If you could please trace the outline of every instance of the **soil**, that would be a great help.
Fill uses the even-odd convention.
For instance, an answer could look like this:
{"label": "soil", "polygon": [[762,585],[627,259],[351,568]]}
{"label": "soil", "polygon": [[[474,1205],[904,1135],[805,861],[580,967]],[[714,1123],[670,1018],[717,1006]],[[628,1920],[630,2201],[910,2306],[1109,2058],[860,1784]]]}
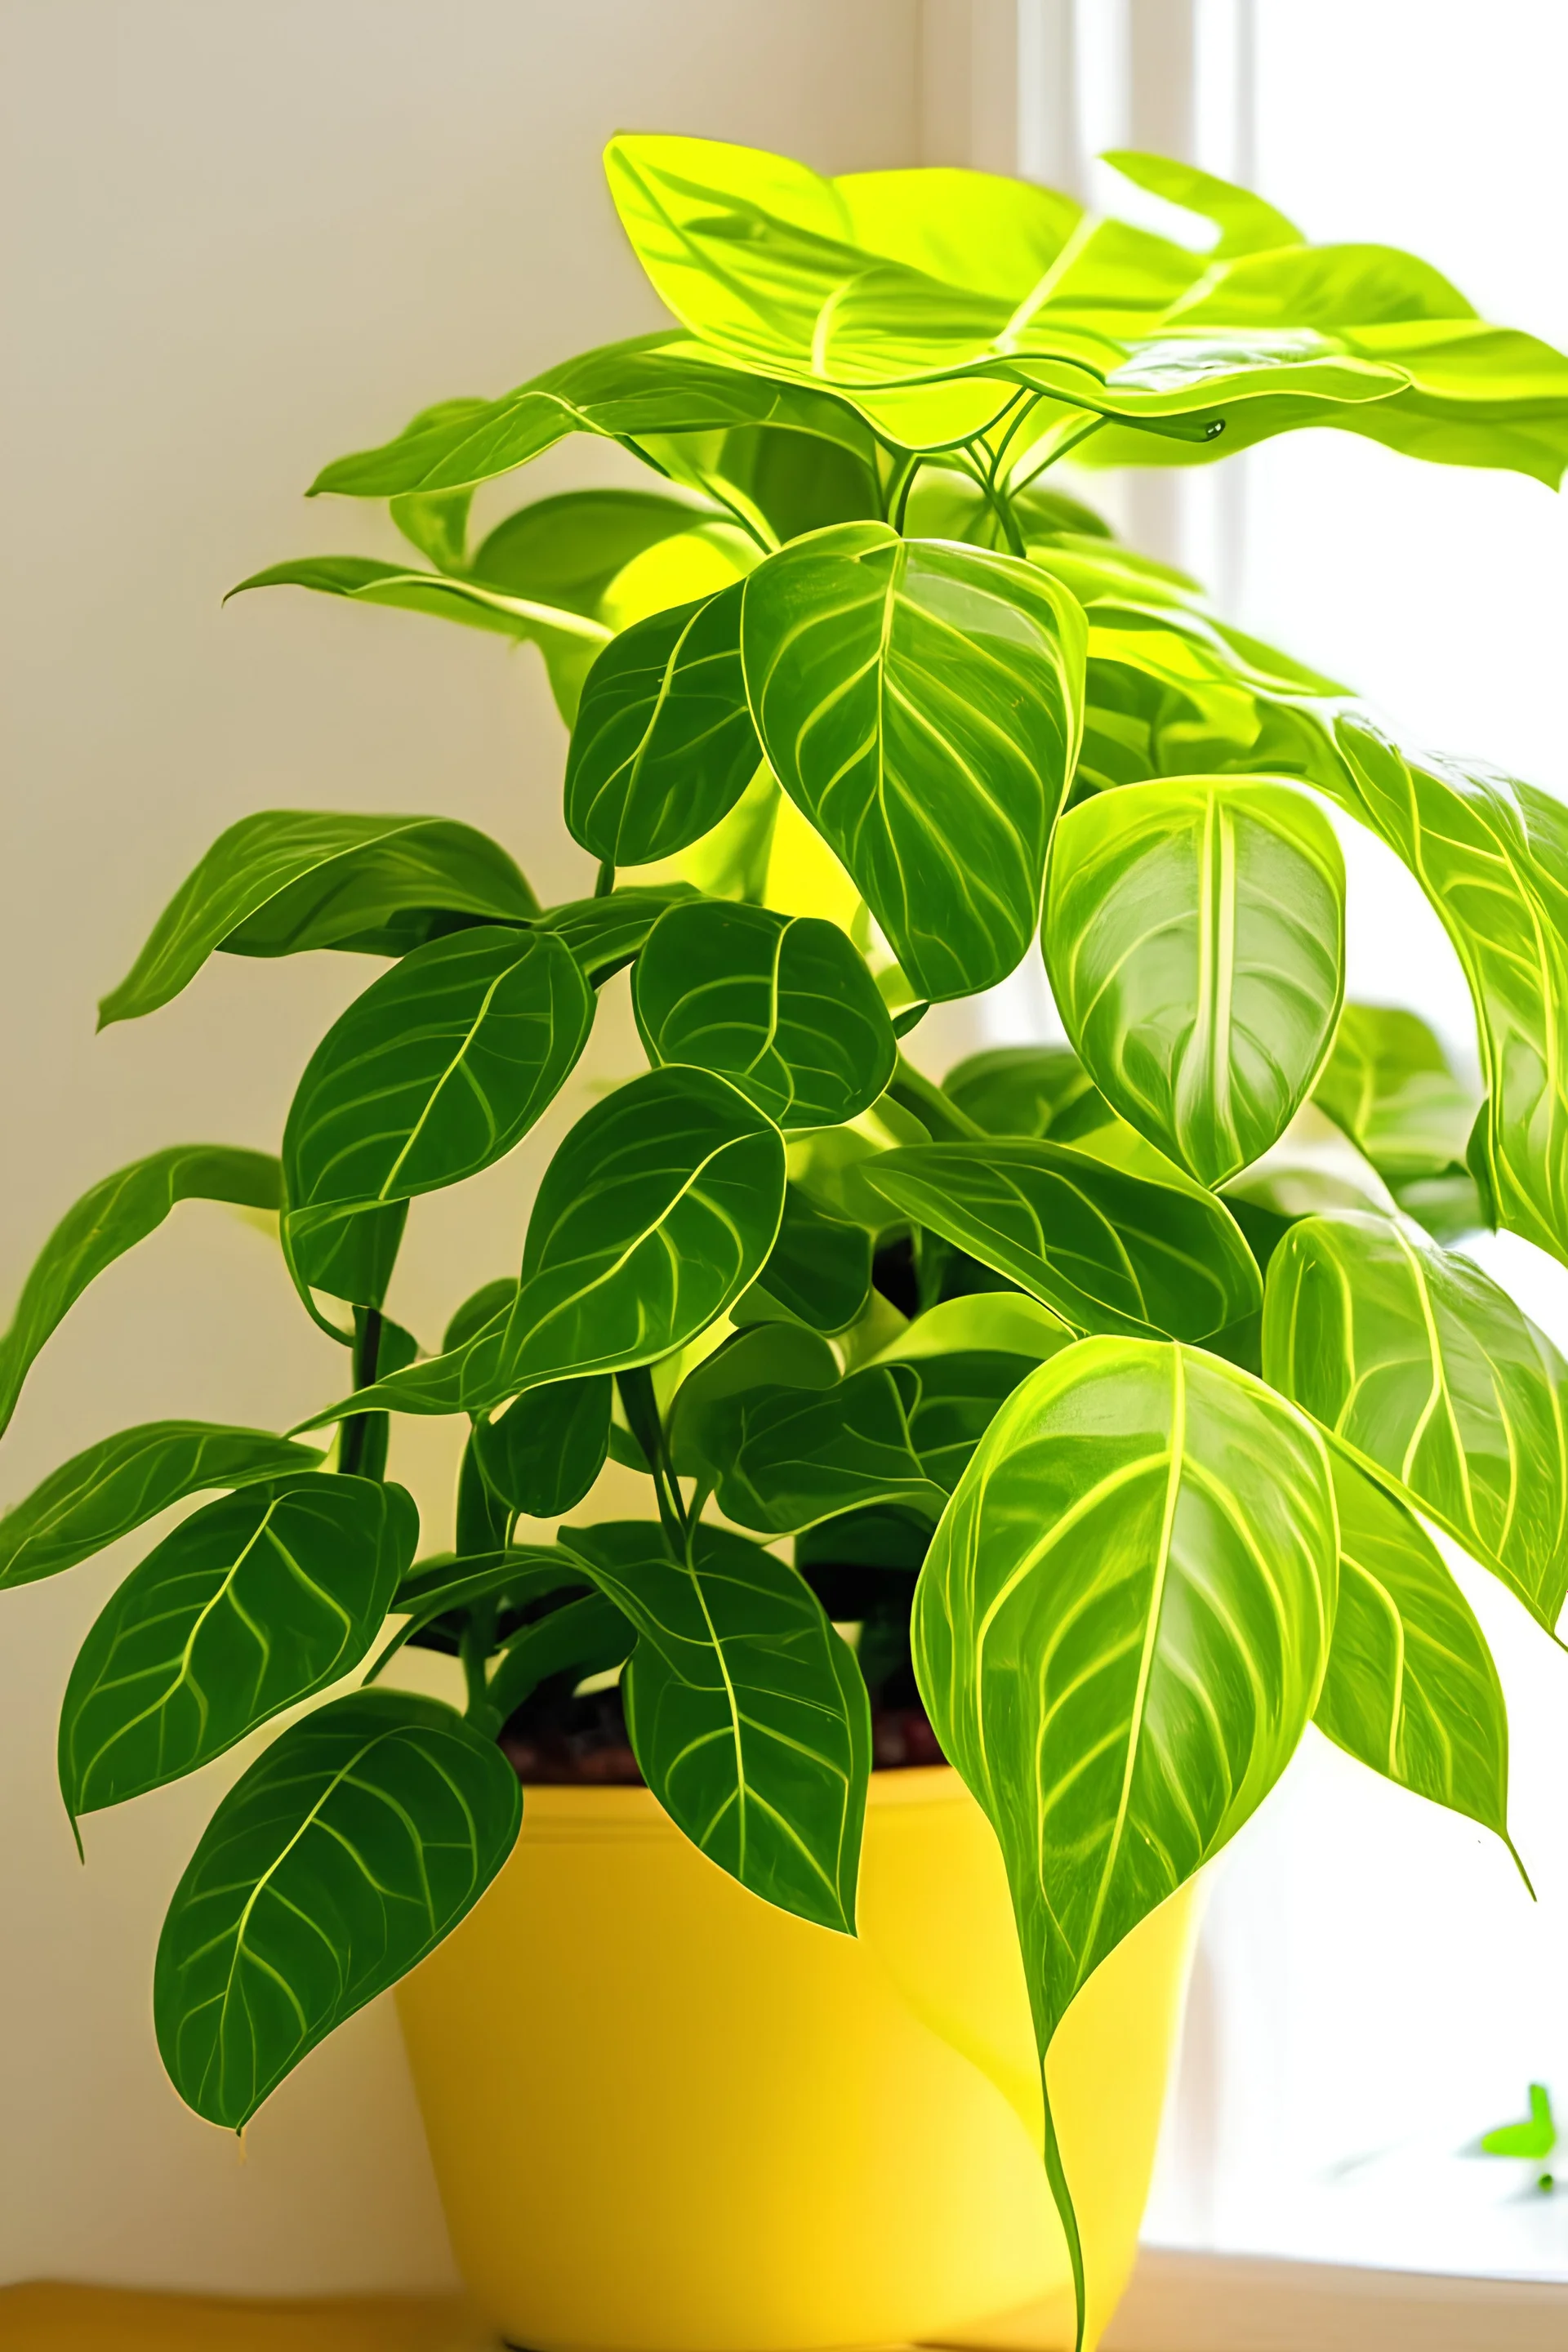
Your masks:
{"label": "soil", "polygon": [[[643,1779],[620,1723],[597,1721],[571,1727],[551,1726],[503,1731],[500,1743],[521,1782],[526,1785],[640,1786]],[[872,1716],[872,1758],[874,1769],[885,1770],[941,1765],[945,1761],[929,1721],[920,1707],[877,1708]]]}

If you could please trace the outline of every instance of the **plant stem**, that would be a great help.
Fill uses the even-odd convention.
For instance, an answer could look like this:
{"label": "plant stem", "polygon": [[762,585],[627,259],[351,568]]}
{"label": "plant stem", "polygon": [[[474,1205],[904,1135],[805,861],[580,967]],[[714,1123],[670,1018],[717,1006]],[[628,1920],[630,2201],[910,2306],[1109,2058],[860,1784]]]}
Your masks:
{"label": "plant stem", "polygon": [[[356,1391],[369,1386],[374,1381],[384,1318],[379,1308],[353,1307],[353,1384]],[[345,1420],[342,1426],[339,1449],[339,1470],[345,1475],[359,1475],[365,1454],[373,1415],[362,1412]]]}
{"label": "plant stem", "polygon": [[1026,560],[1026,550],[1009,501],[988,475],[985,468],[973,457],[973,449],[966,449],[963,454],[969,457],[968,471],[998,520],[1011,552],[1020,560]]}
{"label": "plant stem", "polygon": [[595,898],[608,897],[615,888],[616,869],[614,862],[608,858],[601,863],[595,880],[594,894]]}
{"label": "plant stem", "polygon": [[908,452],[893,467],[882,496],[883,518],[897,530],[902,531],[904,515],[911,486],[922,461],[919,452]]}
{"label": "plant stem", "polygon": [[645,1365],[616,1375],[616,1383],[632,1433],[642,1450],[652,1477],[661,1525],[679,1556],[683,1550],[689,1522],[670,1463],[649,1370]]}

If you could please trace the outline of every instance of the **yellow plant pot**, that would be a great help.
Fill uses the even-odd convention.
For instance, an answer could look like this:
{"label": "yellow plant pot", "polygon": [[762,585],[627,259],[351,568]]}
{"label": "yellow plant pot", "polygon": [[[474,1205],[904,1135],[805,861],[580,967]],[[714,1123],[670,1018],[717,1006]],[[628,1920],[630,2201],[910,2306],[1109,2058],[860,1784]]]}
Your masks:
{"label": "yellow plant pot", "polygon": [[[1027,2002],[1001,1859],[988,1823],[954,1773],[940,1767],[872,1777],[855,1941],[771,1909],[700,1856],[643,1790],[530,1789],[519,1848],[471,1917],[399,1990],[402,2021],[457,2257],[480,2308],[510,2342],[546,2352],[803,2352],[922,2340],[1044,2348],[1073,2341],[1068,2257],[1039,2158],[1041,2104]],[[1128,1938],[1074,2005],[1051,2053],[1050,2086],[1089,2266],[1092,2343],[1127,2282],[1147,2190],[1190,1940],[1185,1891]]]}

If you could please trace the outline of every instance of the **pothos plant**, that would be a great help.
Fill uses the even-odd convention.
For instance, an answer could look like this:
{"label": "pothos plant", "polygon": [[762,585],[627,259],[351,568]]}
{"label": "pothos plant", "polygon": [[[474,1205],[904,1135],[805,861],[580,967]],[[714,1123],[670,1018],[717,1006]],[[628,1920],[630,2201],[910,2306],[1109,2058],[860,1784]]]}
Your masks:
{"label": "pothos plant", "polygon": [[[1352,430],[1417,457],[1557,478],[1568,456],[1568,362],[1523,334],[1487,324],[1433,268],[1384,247],[1316,247],[1258,197],[1166,160],[1121,153],[1120,171],[1210,225],[1199,252],[1026,184],[944,169],[822,177],[775,156],[684,138],[624,137],[607,153],[621,222],[676,325],[573,359],[500,397],[446,400],[313,487],[386,501],[419,564],[344,555],[282,564],[250,580],[431,613],[540,646],[569,734],[563,815],[597,873],[580,898],[542,908],[506,848],[451,818],[263,812],[227,831],[178,890],[102,1019],[144,1017],[195,980],[207,956],[337,950],[387,962],[310,1056],[274,1156],[217,1145],[168,1150],[108,1178],[68,1213],[29,1276],[0,1360],[4,1406],[83,1286],[188,1196],[270,1208],[301,1304],[348,1351],[339,1396],[286,1436],[200,1421],[151,1423],[93,1443],[0,1522],[0,1582],[58,1573],[185,1497],[216,1489],[132,1570],[89,1631],[65,1692],[58,1767],[71,1821],[185,1775],[312,1696],[220,1802],[171,1902],[155,1964],[155,2027],[173,2082],[200,2115],[237,2127],[322,2035],[428,1953],[485,1890],[520,1830],[519,1756],[614,1678],[636,1767],[686,1835],[759,1897],[851,1934],[873,1713],[918,1714],[995,1825],[1013,1892],[1042,2060],[1068,2005],[1110,1949],[1227,1841],[1276,1782],[1310,1721],[1372,1769],[1506,1836],[1507,1726],[1493,1660],[1429,1528],[1496,1573],[1549,1633],[1568,1593],[1568,1370],[1546,1338],[1451,1241],[1500,1224],[1568,1261],[1568,820],[1528,784],[1413,753],[1337,686],[1226,624],[1189,579],[1126,548],[1048,478],[1052,465],[1200,464],[1306,425]],[[587,1108],[548,1162],[512,1268],[465,1302],[429,1353],[384,1311],[409,1204],[511,1152],[578,1064],[605,982],[626,971],[647,1066]],[[1481,1088],[1475,1096],[1415,1012],[1343,1003],[1344,871],[1330,811],[1366,827],[1409,866],[1447,928],[1474,995]],[[929,1006],[978,996],[1040,951],[1068,1044],[980,1052],[936,1083],[901,1052]],[[574,433],[619,444],[658,487],[587,489],[522,506],[471,545],[471,496]],[[467,1419],[453,1549],[419,1558],[416,1505],[386,1475],[391,1430],[409,1412]],[[380,1679],[407,1641],[461,1659],[465,1708]],[[574,1522],[609,1454],[647,1475],[643,1517]],[[1049,2120],[1044,2152],[1084,2297],[1070,2188]]]}

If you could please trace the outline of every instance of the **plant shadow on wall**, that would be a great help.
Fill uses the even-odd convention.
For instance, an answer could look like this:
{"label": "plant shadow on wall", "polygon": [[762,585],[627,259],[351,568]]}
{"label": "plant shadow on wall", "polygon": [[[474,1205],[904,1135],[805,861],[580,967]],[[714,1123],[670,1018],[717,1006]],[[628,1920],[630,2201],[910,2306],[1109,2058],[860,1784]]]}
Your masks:
{"label": "plant shadow on wall", "polygon": [[[1486,321],[1427,264],[1381,247],[1315,247],[1258,198],[1167,161],[1124,153],[1121,170],[1214,226],[1202,256],[1026,184],[944,170],[821,178],[783,159],[689,139],[625,137],[607,156],[621,221],[676,327],[585,354],[499,398],[447,400],[314,487],[386,501],[420,563],[316,557],[252,579],[429,613],[539,646],[570,730],[565,824],[599,866],[594,895],[542,909],[507,850],[455,821],[263,812],[229,830],[179,889],[102,1018],[146,1016],[197,979],[207,956],[337,950],[388,961],[311,1055],[274,1157],[214,1146],[167,1150],[110,1177],[68,1212],[33,1269],[0,1358],[1,1402],[92,1276],[193,1195],[271,1209],[302,1307],[344,1344],[342,1393],[287,1436],[197,1421],[142,1425],[92,1444],[0,1522],[0,1581],[58,1573],[184,1497],[216,1489],[128,1575],[86,1638],[61,1712],[59,1778],[72,1822],[186,1774],[369,1660],[362,1686],[295,1719],[221,1801],[173,1898],[155,1962],[156,2032],[173,2082],[200,2115],[237,2128],[320,2039],[433,1948],[481,1895],[518,1836],[523,1778],[642,1777],[687,1837],[768,1903],[850,1935],[875,1718],[881,1761],[952,1761],[993,1822],[1007,1866],[1042,2059],[1071,2000],[1114,1947],[1223,1845],[1276,1782],[1310,1720],[1373,1770],[1506,1836],[1507,1725],[1496,1669],[1427,1523],[1499,1576],[1550,1635],[1568,1593],[1568,1369],[1541,1331],[1451,1242],[1500,1224],[1568,1260],[1568,819],[1531,786],[1407,750],[1338,686],[1226,625],[1189,579],[1128,549],[1047,479],[1051,464],[1205,464],[1282,430],[1332,425],[1423,458],[1558,478],[1568,454],[1568,362]],[[647,1067],[586,1111],[545,1171],[521,1252],[426,1349],[383,1310],[410,1202],[509,1153],[574,1070],[605,979],[626,967]],[[1415,1013],[1343,1003],[1344,872],[1324,803],[1367,826],[1411,866],[1447,929],[1473,991],[1484,1092],[1473,1101]],[[982,1053],[934,1084],[900,1051],[927,1008],[989,988],[1032,953],[1037,933],[1070,1046]],[[658,483],[526,504],[471,548],[471,495],[574,432],[618,441]],[[419,1558],[416,1507],[385,1469],[403,1413],[467,1415],[454,1552]],[[647,1475],[646,1516],[514,1539],[582,1504],[609,1455]],[[405,1642],[461,1660],[463,1711],[379,1681]],[[1044,2155],[1084,2300],[1071,2188],[1047,2115]]]}

